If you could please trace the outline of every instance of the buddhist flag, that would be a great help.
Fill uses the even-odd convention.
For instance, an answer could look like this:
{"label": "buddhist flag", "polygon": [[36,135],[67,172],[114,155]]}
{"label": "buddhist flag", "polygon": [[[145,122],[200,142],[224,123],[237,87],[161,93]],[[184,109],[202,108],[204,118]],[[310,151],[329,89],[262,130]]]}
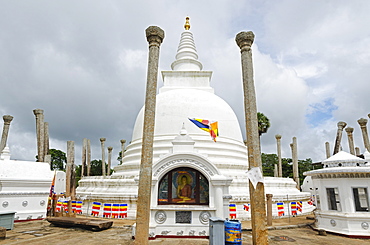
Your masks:
{"label": "buddhist flag", "polygon": [[63,205],[63,204],[61,200],[58,200],[57,203],[56,208],[56,212],[61,212]]}
{"label": "buddhist flag", "polygon": [[250,206],[249,202],[248,204],[244,204],[243,207],[243,208],[245,211],[249,211]]}
{"label": "buddhist flag", "polygon": [[236,204],[229,204],[229,209],[230,219],[234,219],[232,218],[236,219]]}
{"label": "buddhist flag", "polygon": [[120,204],[119,213],[119,218],[127,218],[127,204]]}
{"label": "buddhist flag", "polygon": [[297,211],[303,212],[302,211],[302,201],[298,201],[297,204]]}
{"label": "buddhist flag", "polygon": [[75,213],[76,211],[76,201],[71,201],[72,205],[72,213]]}
{"label": "buddhist flag", "polygon": [[296,202],[291,202],[291,214],[293,215],[297,215],[297,207]]}
{"label": "buddhist flag", "polygon": [[118,218],[119,216],[119,204],[112,204],[112,218]]}
{"label": "buddhist flag", "polygon": [[218,122],[216,121],[212,121],[212,122],[208,120],[200,119],[194,119],[196,118],[190,119],[190,118],[188,119],[201,129],[207,132],[209,132],[213,140],[216,142],[216,138],[219,136],[218,129]]}
{"label": "buddhist flag", "polygon": [[276,203],[277,205],[278,212],[278,216],[284,216],[285,215],[284,210],[284,203],[282,202]]}
{"label": "buddhist flag", "polygon": [[103,217],[108,218],[112,217],[111,216],[112,210],[112,204],[106,203],[104,204],[103,213]]}
{"label": "buddhist flag", "polygon": [[80,201],[76,201],[76,213],[78,214],[82,214],[82,203],[84,202]]}
{"label": "buddhist flag", "polygon": [[100,202],[93,202],[91,215],[95,216],[99,216],[101,204]]}

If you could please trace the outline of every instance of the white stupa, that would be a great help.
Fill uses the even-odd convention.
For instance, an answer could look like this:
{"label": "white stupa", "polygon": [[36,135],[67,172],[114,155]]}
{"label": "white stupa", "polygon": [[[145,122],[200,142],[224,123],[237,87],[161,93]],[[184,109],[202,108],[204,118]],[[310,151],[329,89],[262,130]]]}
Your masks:
{"label": "white stupa", "polygon": [[316,197],[315,201],[317,208],[315,212],[317,228],[331,232],[342,234],[351,237],[355,237],[370,238],[370,215],[369,210],[370,166],[366,164],[370,161],[370,155],[367,150],[364,154],[365,159],[360,158],[344,151],[341,151],[322,162],[324,168],[305,172],[304,174],[312,178],[313,191]]}
{"label": "white stupa", "polygon": [[[190,27],[187,23],[181,37],[175,60],[171,65],[172,71],[162,71],[163,84],[157,96],[153,154],[153,176],[151,202],[151,231],[156,235],[160,234],[173,235],[179,234],[208,235],[208,217],[213,216],[224,218],[229,218],[229,203],[236,204],[237,219],[246,219],[250,218],[250,212],[243,209],[244,205],[249,203],[248,179],[245,174],[248,169],[247,151],[244,144],[238,120],[232,108],[222,99],[215,94],[210,84],[212,71],[202,71],[203,67],[198,57]],[[127,148],[121,165],[115,167],[113,175],[107,177],[97,176],[85,177],[79,183],[77,194],[81,196],[88,195],[94,200],[104,202],[122,202],[128,204],[128,218],[135,218],[138,187],[139,168],[141,159],[142,136],[144,111],[142,108],[137,117],[131,142]],[[265,178],[266,188],[266,193],[272,193],[274,202],[287,200],[287,193],[290,200],[301,199],[309,199],[309,193],[302,193],[295,188],[295,182],[288,178]],[[191,122],[189,118],[203,119],[218,122],[219,135],[217,142],[213,141],[209,133],[200,129]],[[183,176],[191,187],[191,194],[186,197],[180,195],[179,190]]]}

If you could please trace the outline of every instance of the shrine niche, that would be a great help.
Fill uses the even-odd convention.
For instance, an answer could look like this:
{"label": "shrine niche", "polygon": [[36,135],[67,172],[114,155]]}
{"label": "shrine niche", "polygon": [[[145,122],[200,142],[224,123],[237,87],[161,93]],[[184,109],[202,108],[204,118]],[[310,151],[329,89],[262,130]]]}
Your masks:
{"label": "shrine niche", "polygon": [[178,168],[168,172],[160,181],[159,185],[158,194],[158,204],[197,204],[197,205],[201,204],[205,205],[209,204],[209,184],[207,179],[198,171],[194,169],[190,168]]}

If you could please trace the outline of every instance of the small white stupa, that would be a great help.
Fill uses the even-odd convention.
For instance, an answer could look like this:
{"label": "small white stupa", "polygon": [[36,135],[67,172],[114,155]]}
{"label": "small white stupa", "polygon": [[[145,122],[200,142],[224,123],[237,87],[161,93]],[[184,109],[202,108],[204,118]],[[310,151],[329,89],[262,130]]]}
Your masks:
{"label": "small white stupa", "polygon": [[316,198],[315,202],[317,207],[315,213],[317,221],[316,225],[318,229],[322,229],[328,231],[346,235],[352,237],[366,237],[370,238],[369,190],[370,186],[370,167],[366,163],[370,161],[370,155],[366,150],[365,159],[360,158],[346,152],[341,151],[322,162],[324,168],[303,173],[312,178],[313,191]]}
{"label": "small white stupa", "polygon": [[[163,84],[156,98],[156,113],[154,133],[150,232],[155,235],[173,235],[208,236],[208,218],[212,216],[223,218],[229,218],[229,204],[235,204],[233,211],[238,219],[249,219],[251,214],[248,205],[250,199],[248,180],[246,173],[248,166],[247,150],[245,146],[237,117],[231,107],[222,99],[215,94],[210,84],[212,71],[202,71],[203,67],[198,57],[189,23],[187,22],[181,37],[175,60],[171,65],[172,71],[162,71]],[[121,165],[115,167],[113,175],[105,177],[99,176],[84,177],[79,183],[77,190],[77,195],[88,196],[93,200],[107,203],[125,203],[128,207],[128,218],[135,219],[138,188],[138,180],[141,155],[144,111],[142,108],[136,119],[131,142],[128,146]],[[296,184],[291,178],[265,178],[265,192],[273,194],[273,202],[304,200],[308,201],[311,193],[303,193],[296,189]],[[219,137],[214,142],[209,133],[200,129],[188,119],[194,118],[218,122]],[[303,207],[305,212],[310,212],[314,208],[308,205]],[[274,216],[279,212],[274,209]]]}
{"label": "small white stupa", "polygon": [[46,214],[49,194],[54,172],[50,171],[50,167],[49,163],[43,162],[21,161],[11,160],[9,147],[5,147],[1,154],[0,163],[0,212],[3,213],[15,211],[15,221],[37,220],[45,218]]}

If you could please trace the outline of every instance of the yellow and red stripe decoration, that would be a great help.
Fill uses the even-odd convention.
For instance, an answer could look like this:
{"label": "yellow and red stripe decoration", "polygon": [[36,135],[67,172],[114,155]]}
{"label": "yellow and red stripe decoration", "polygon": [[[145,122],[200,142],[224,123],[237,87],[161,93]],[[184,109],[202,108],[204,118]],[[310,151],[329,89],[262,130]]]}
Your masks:
{"label": "yellow and red stripe decoration", "polygon": [[229,204],[229,215],[230,219],[236,219],[236,204]]}
{"label": "yellow and red stripe decoration", "polygon": [[209,132],[214,142],[216,142],[216,138],[219,136],[218,127],[218,122],[216,121],[211,121],[203,119],[195,119],[197,118],[190,119],[190,118],[188,119],[201,129],[207,132]]}

